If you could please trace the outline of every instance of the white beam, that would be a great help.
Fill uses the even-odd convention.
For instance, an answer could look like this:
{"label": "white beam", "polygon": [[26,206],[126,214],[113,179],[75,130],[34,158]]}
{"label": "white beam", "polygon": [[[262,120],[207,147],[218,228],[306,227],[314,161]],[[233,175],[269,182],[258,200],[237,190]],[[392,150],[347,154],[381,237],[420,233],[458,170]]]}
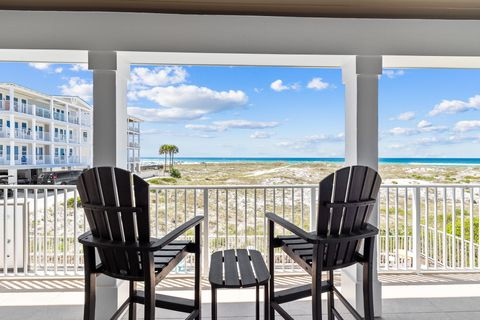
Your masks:
{"label": "white beam", "polygon": [[[357,56],[350,59],[342,69],[342,76],[345,87],[345,161],[347,165],[365,165],[377,169],[378,165],[378,79],[382,71],[382,56]],[[346,269],[342,273],[342,292],[357,310],[363,312],[362,272],[364,267],[356,265]],[[376,317],[381,315],[381,285],[377,277],[376,268],[374,268],[374,305]],[[374,225],[378,225],[377,216],[373,213],[370,222]],[[376,256],[373,264],[376,266]]]}
{"label": "white beam", "polygon": [[470,20],[370,19],[338,18],[267,17],[257,16],[188,15],[141,13],[87,12],[0,11],[0,30],[15,30],[1,33],[0,42],[5,49],[41,49],[160,52],[233,53],[276,54],[365,55],[414,55],[437,56],[480,56],[480,42],[476,41],[480,28],[480,21]]}

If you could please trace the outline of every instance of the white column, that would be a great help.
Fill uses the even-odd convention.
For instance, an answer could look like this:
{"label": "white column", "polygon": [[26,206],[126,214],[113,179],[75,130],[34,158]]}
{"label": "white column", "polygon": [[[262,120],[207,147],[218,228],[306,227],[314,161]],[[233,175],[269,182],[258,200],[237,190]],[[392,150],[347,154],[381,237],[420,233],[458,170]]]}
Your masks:
{"label": "white column", "polygon": [[[89,69],[93,71],[93,166],[114,166],[122,168],[127,168],[127,159],[126,155],[127,145],[127,110],[126,106],[127,92],[127,84],[130,65],[121,59],[116,52],[96,52],[89,52]],[[96,314],[98,319],[109,319],[112,315],[128,296],[128,283],[105,276],[100,276],[97,283],[97,293]]]}
{"label": "white column", "polygon": [[[32,154],[30,155],[32,158],[32,164],[35,165],[37,160],[36,157],[36,149],[37,133],[35,129],[36,125],[36,120],[34,117],[32,120],[31,126],[32,126],[31,130],[32,138]],[[35,112],[35,107],[32,108],[33,112]]]}
{"label": "white column", "polygon": [[127,92],[127,83],[129,75],[129,64],[124,61],[118,56],[116,52],[89,52],[89,69],[93,71],[93,102],[94,106],[93,111],[93,116],[94,120],[93,125],[93,158],[94,166],[114,166],[126,168],[127,164],[126,149],[127,151],[127,110],[126,106]]}
{"label": "white column", "polygon": [[[342,68],[342,76],[345,87],[345,159],[346,165],[367,165],[377,170],[378,166],[378,79],[382,71],[382,56],[356,56],[348,59]],[[363,313],[362,267],[358,265],[346,269],[342,272],[341,287],[345,296],[355,308]],[[381,316],[382,311],[381,290],[381,284],[378,280],[376,266],[376,255],[374,261],[374,298],[375,316]],[[372,215],[370,222],[374,225],[378,224],[376,213]]]}

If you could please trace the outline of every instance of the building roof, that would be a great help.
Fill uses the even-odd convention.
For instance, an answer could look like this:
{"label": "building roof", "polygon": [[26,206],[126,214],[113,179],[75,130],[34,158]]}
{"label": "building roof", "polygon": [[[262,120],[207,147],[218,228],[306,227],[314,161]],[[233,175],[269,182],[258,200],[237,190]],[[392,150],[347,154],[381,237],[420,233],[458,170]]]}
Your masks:
{"label": "building roof", "polygon": [[480,1],[476,0],[344,0],[212,0],[208,1],[192,0],[152,0],[136,1],[114,0],[72,0],[68,1],[60,0],[2,0],[0,6],[0,10],[31,10],[54,11],[100,11],[123,12],[148,12],[194,14],[250,15],[277,16],[335,17],[346,18],[407,18],[458,19],[480,19]]}
{"label": "building roof", "polygon": [[39,91],[14,83],[2,82],[4,83],[0,83],[0,87],[6,87],[11,86],[23,91],[27,92],[27,93],[35,95],[40,96],[45,99],[49,99],[52,97],[55,99],[63,101],[68,103],[75,104],[76,102],[80,102],[81,104],[87,108],[92,109],[93,106],[81,98],[77,96],[57,95],[49,95]]}

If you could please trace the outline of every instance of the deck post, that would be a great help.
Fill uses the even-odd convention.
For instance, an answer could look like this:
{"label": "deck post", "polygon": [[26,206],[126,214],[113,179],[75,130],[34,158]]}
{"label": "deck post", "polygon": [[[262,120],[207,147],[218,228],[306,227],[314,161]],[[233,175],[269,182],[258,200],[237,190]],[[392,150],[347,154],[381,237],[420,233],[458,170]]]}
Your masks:
{"label": "deck post", "polygon": [[[88,55],[88,66],[93,72],[93,166],[114,166],[126,169],[127,165],[127,84],[130,65],[116,52],[90,51]],[[128,282],[117,280],[103,275],[98,277],[97,288],[96,319],[109,319],[128,296],[129,290]]]}
{"label": "deck post", "polygon": [[[342,77],[345,88],[345,159],[346,165],[365,165],[377,170],[378,166],[378,79],[382,72],[382,56],[352,56],[347,58],[342,68]],[[359,312],[363,315],[362,266],[356,265],[342,270],[342,293]],[[382,312],[381,299],[381,285],[379,281],[376,268],[374,268],[373,283],[375,317],[380,317]],[[378,224],[377,215],[373,214],[369,222],[374,225]],[[374,256],[373,265],[376,266],[376,256]],[[373,212],[377,212],[376,208]]]}

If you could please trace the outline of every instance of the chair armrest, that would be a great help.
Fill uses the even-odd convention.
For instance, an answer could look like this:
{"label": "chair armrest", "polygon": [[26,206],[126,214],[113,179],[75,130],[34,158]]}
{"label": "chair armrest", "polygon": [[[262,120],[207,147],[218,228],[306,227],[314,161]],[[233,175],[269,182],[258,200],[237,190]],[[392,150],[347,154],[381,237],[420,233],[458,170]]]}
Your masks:
{"label": "chair armrest", "polygon": [[155,251],[159,250],[173,241],[188,230],[198,225],[205,218],[202,216],[197,216],[178,227],[160,239],[152,238],[148,243],[130,242],[121,243],[117,241],[106,240],[98,238],[92,235],[91,231],[86,232],[78,237],[79,242],[84,245],[91,247],[110,249],[115,248],[127,250],[131,250],[144,252]]}
{"label": "chair armrest", "polygon": [[166,235],[160,239],[156,239],[156,240],[153,244],[152,242],[151,250],[154,251],[160,250],[163,247],[167,245],[184,233],[190,229],[197,226],[197,225],[201,223],[204,218],[204,216],[196,216],[178,227],[170,232]]}
{"label": "chair armrest", "polygon": [[315,235],[312,234],[307,232],[299,227],[288,221],[273,213],[266,213],[266,218],[271,221],[279,225],[288,230],[297,236],[311,243],[315,243],[319,242],[320,238]]}

